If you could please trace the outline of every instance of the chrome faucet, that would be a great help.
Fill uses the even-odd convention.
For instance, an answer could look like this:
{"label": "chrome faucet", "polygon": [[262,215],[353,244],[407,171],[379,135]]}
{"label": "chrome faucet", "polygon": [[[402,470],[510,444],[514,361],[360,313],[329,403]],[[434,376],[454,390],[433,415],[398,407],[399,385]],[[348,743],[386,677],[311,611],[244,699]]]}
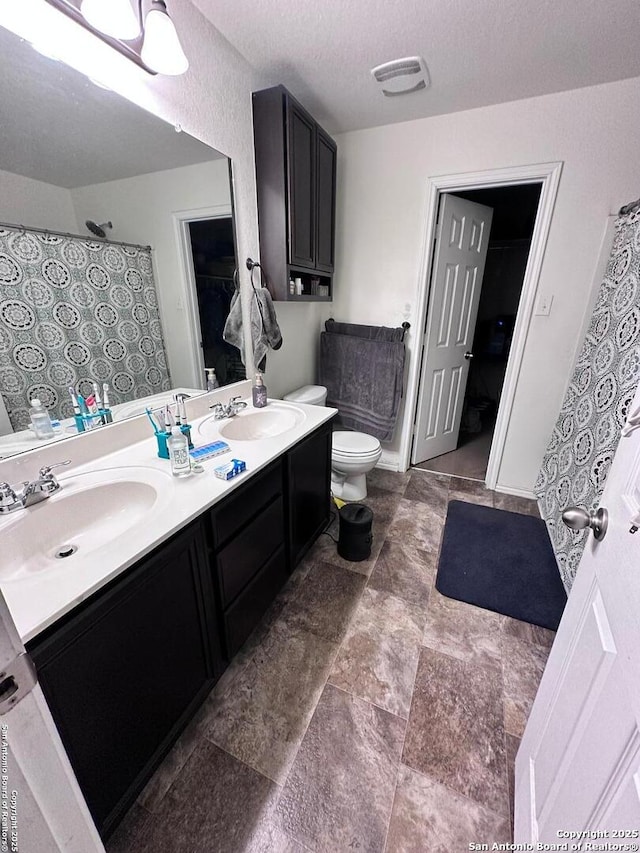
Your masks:
{"label": "chrome faucet", "polygon": [[236,396],[231,398],[227,404],[217,403],[209,407],[214,411],[214,418],[217,420],[229,418],[235,416],[240,411],[247,407],[247,403],[241,400],[240,396]]}
{"label": "chrome faucet", "polygon": [[53,468],[70,465],[71,459],[48,466],[43,466],[39,471],[37,479],[31,482],[25,481],[20,492],[16,492],[12,486],[5,482],[0,483],[0,514],[6,514],[16,510],[25,508],[42,501],[54,494],[62,487],[52,472]]}

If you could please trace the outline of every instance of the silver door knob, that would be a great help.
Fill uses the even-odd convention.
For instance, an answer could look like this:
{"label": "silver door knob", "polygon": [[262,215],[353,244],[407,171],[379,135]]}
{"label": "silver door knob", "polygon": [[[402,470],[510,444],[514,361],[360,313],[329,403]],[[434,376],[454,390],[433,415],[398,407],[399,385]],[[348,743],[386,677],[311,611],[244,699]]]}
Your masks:
{"label": "silver door knob", "polygon": [[588,511],[581,507],[569,507],[562,512],[562,519],[565,525],[573,530],[582,530],[588,527],[593,531],[595,540],[602,540],[606,534],[608,523],[608,513],[606,509],[601,507],[596,511]]}
{"label": "silver door knob", "polygon": [[472,352],[468,351],[464,353],[464,358],[467,360],[473,359],[474,355]]}

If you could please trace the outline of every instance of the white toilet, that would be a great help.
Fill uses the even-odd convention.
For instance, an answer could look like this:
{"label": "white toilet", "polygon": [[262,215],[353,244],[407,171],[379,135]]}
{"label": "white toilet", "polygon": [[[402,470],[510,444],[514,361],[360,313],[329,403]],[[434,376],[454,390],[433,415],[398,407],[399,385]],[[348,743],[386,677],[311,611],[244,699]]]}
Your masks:
{"label": "white toilet", "polygon": [[[381,457],[382,451],[379,439],[365,433],[353,431],[334,431],[332,438],[332,469],[331,478],[333,495],[345,501],[360,501],[367,497],[366,474],[374,468]],[[310,405],[325,405],[327,393],[326,386],[307,385],[284,396],[283,400]]]}

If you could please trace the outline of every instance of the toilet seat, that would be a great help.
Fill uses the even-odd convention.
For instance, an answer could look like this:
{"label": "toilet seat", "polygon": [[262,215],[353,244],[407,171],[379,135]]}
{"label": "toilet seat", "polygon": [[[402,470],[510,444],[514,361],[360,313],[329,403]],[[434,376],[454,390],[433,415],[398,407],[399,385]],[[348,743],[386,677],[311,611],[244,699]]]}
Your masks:
{"label": "toilet seat", "polygon": [[360,458],[372,457],[379,453],[381,448],[379,440],[372,436],[362,432],[342,431],[334,431],[332,438],[332,456],[338,457],[350,458],[356,456]]}

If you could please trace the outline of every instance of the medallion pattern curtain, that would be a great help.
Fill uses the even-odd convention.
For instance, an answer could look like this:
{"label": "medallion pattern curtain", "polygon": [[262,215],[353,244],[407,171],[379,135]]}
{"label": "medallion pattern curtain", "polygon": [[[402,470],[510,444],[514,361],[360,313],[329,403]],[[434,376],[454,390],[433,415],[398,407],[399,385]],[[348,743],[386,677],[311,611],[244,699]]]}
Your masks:
{"label": "medallion pattern curtain", "polygon": [[0,388],[14,431],[29,426],[29,400],[38,397],[51,413],[63,418],[73,415],[68,388],[72,386],[85,397],[91,392],[91,382],[109,383],[111,405],[170,389],[170,385],[153,273],[150,249],[87,239],[0,228]]}
{"label": "medallion pattern curtain", "polygon": [[567,506],[578,505],[590,509],[597,509],[605,482],[640,374],[640,211],[618,217],[612,249],[588,330],[535,486],[565,587],[571,588],[589,531],[572,532],[562,523],[561,513]]}

